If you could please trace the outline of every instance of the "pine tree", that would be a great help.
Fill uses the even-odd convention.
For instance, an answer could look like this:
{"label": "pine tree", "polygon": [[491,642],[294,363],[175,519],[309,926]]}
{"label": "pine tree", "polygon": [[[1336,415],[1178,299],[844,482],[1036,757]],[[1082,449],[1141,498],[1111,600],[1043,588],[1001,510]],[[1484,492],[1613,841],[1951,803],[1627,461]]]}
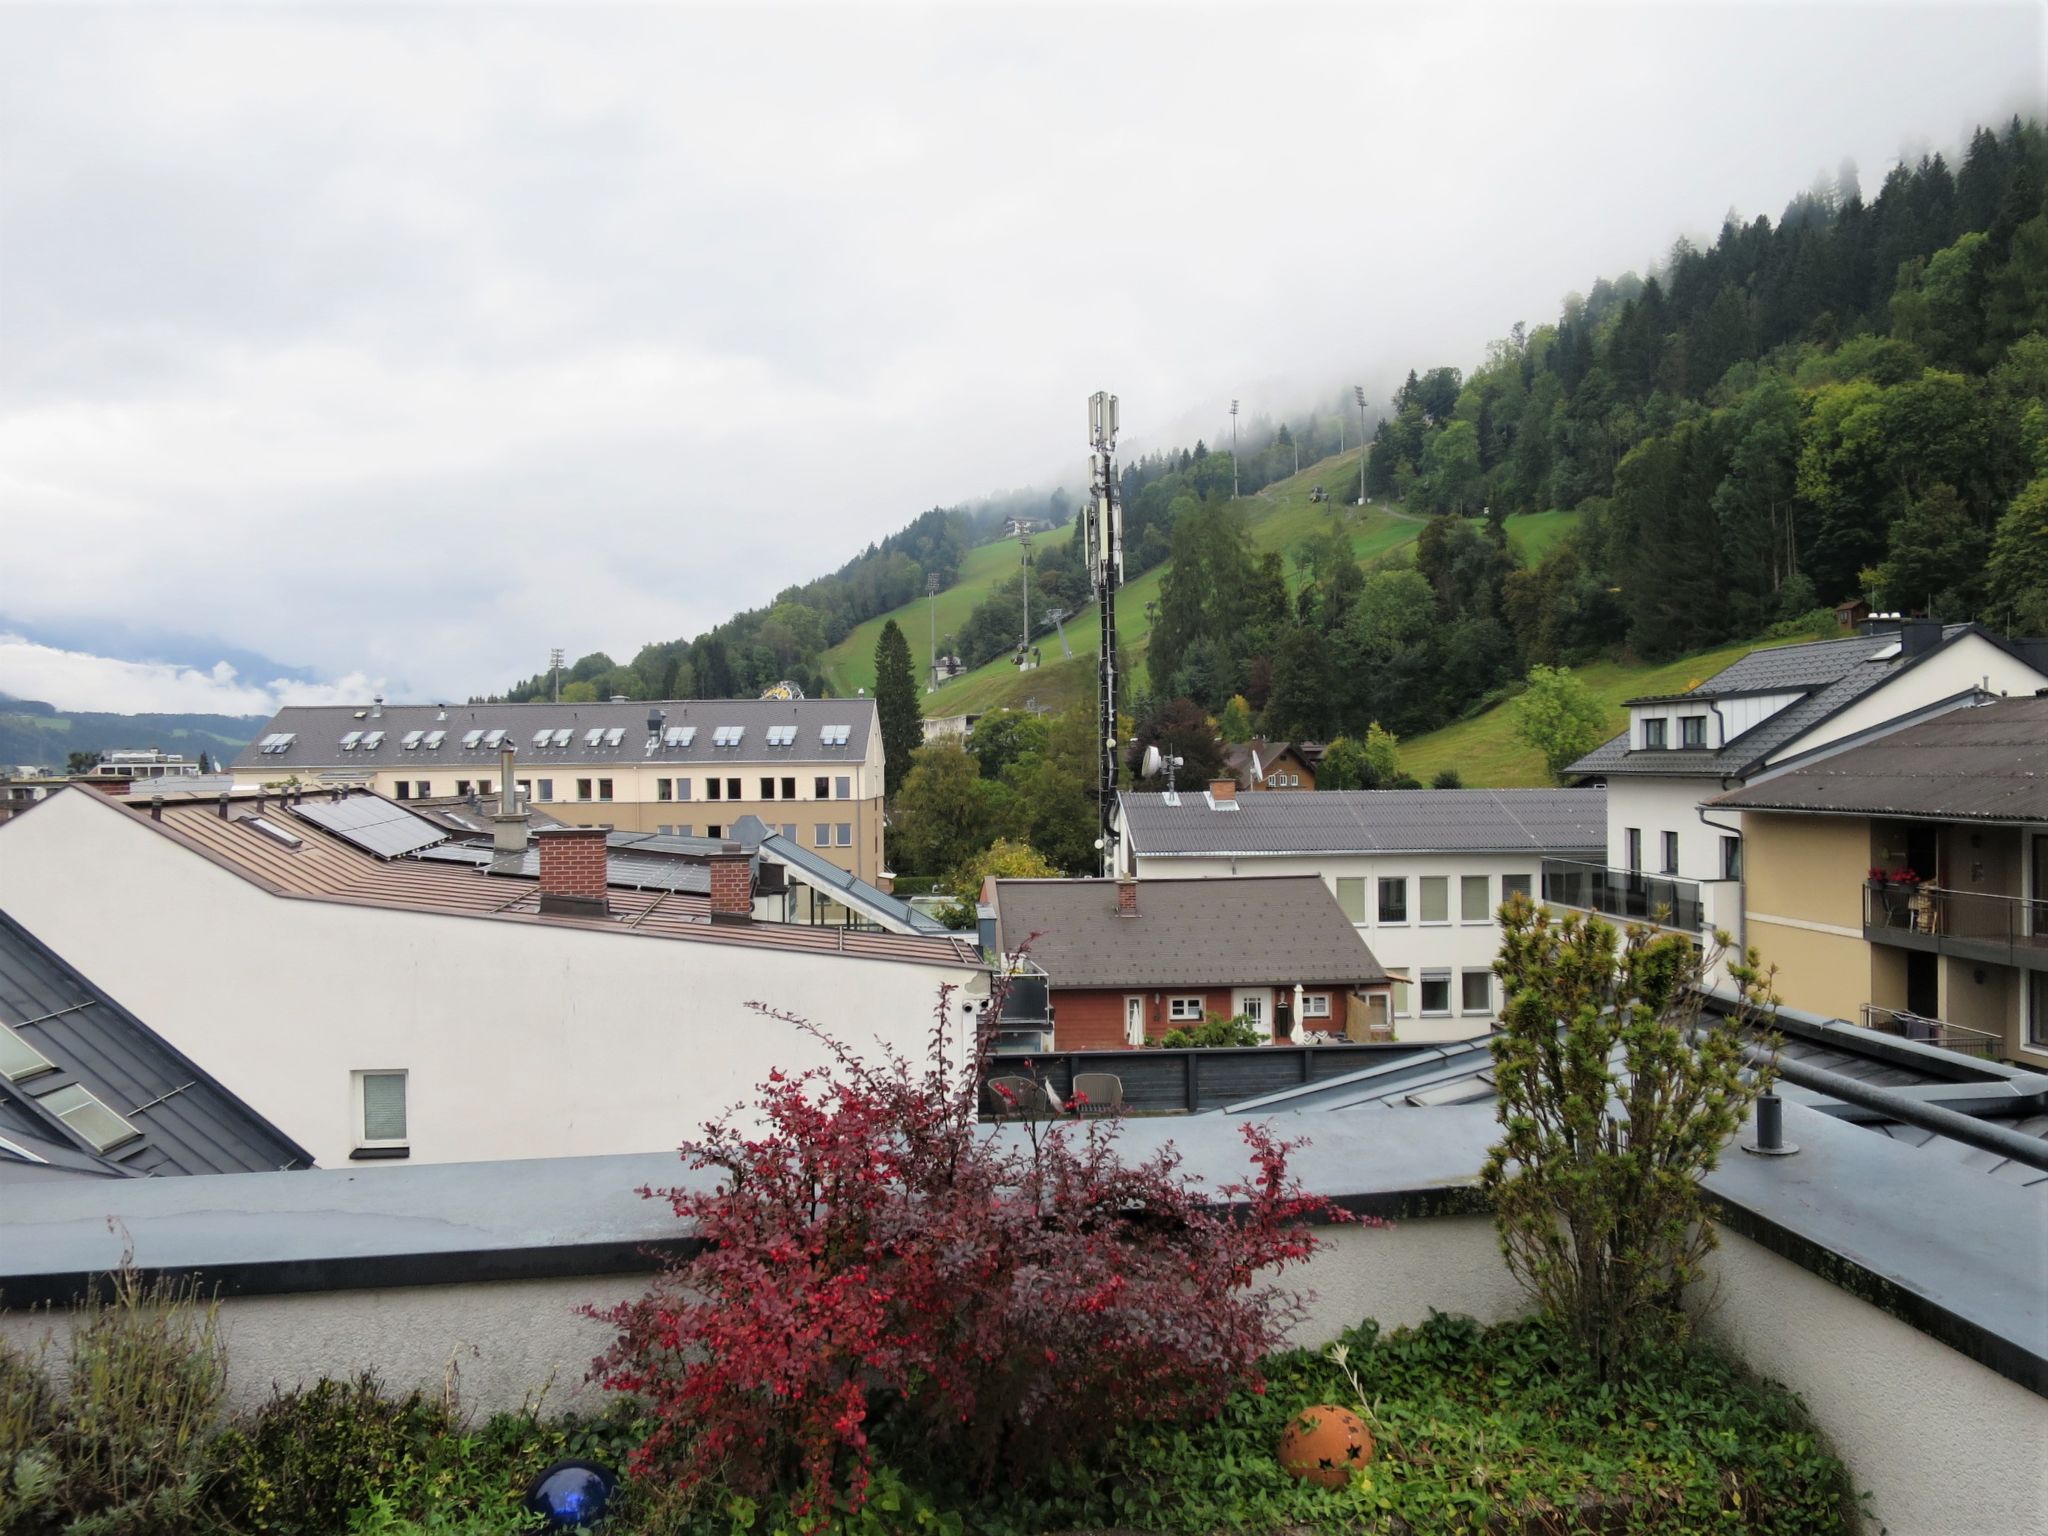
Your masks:
{"label": "pine tree", "polygon": [[908,643],[894,619],[884,625],[875,650],[876,698],[884,755],[885,794],[893,798],[911,766],[911,756],[923,742],[921,706]]}

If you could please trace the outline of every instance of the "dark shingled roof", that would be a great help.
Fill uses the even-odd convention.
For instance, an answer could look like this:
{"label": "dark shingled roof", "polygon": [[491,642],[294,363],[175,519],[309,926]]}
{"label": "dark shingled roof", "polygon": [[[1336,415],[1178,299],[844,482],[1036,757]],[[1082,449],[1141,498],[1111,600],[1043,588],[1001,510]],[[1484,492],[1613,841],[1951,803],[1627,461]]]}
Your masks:
{"label": "dark shingled roof", "polygon": [[[14,1083],[0,1076],[0,1099],[9,1111],[2,1122],[35,1134],[48,1147],[27,1146],[47,1167],[66,1165],[50,1149],[59,1149],[74,1169],[151,1175],[270,1171],[312,1166],[310,1155],[57,956],[12,918],[0,911],[0,1020],[53,1066]],[[69,1084],[83,1088],[129,1122],[140,1134],[99,1154],[42,1101]],[[37,1165],[7,1158],[7,1176]]]}
{"label": "dark shingled roof", "polygon": [[[863,762],[876,717],[872,698],[805,700],[688,700],[612,703],[524,703],[460,705],[385,705],[374,719],[353,706],[291,706],[280,710],[232,763],[235,771],[268,773],[281,780],[314,768],[367,774],[376,769],[465,770],[484,777],[497,769],[502,744],[516,747],[521,768],[530,771],[654,763],[689,765],[796,763],[807,765]],[[665,709],[664,729],[695,727],[689,746],[668,746],[665,737],[649,742],[647,715]],[[340,741],[349,732],[383,731],[377,747],[342,750]],[[506,731],[501,747],[463,747],[468,731]],[[408,732],[446,732],[439,748],[402,746]],[[586,746],[585,734],[593,728],[621,730],[618,746]],[[738,746],[714,747],[713,732],[724,725],[746,728]],[[572,732],[564,747],[534,745],[534,734],[543,728]],[[775,725],[795,725],[796,735],[790,746],[769,746],[766,731]],[[845,745],[823,745],[820,732],[828,725],[849,727]],[[261,741],[283,732],[296,737],[283,752],[265,754]]]}
{"label": "dark shingled roof", "polygon": [[1900,634],[1887,632],[1758,650],[1731,664],[1684,696],[1658,696],[1665,703],[1674,697],[1699,699],[1796,691],[1805,695],[1716,750],[1629,750],[1626,730],[1571,765],[1567,772],[1576,777],[1612,776],[1747,777],[1776,753],[1873,690],[1963,636],[1973,632],[2039,668],[2042,658],[2029,642],[2007,642],[1971,623],[1944,626],[1941,643],[1916,658],[1899,653]]}
{"label": "dark shingled roof", "polygon": [[1714,804],[1749,810],[1781,810],[1968,820],[2048,822],[2048,697],[2002,699],[1979,707],[1959,709],[1762,780],[1714,800]]}
{"label": "dark shingled roof", "polygon": [[1053,988],[1264,985],[1304,983],[1369,984],[1387,981],[1388,974],[1320,879],[1312,876],[1140,881],[1137,917],[1119,916],[1116,880],[995,880],[998,944],[1007,953],[1029,942],[1029,957],[1048,973]]}
{"label": "dark shingled roof", "polygon": [[1330,853],[1517,852],[1605,860],[1605,789],[1571,789],[1318,791],[1313,793],[1247,793],[1236,798],[1234,811],[1210,802],[1205,791],[1182,791],[1175,806],[1165,794],[1124,793],[1120,798],[1127,838],[1137,856]]}

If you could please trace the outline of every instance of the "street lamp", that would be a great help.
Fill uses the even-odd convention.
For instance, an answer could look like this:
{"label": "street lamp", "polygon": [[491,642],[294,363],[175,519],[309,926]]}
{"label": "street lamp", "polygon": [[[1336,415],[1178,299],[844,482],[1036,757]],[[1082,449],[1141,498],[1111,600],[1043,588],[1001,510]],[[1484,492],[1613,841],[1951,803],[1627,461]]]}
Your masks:
{"label": "street lamp", "polygon": [[1239,400],[1233,399],[1230,407],[1231,423],[1233,470],[1233,499],[1237,499],[1239,494],[1237,455],[1237,420],[1239,412]]}
{"label": "street lamp", "polygon": [[1366,500],[1366,441],[1365,418],[1366,400],[1362,386],[1354,386],[1354,392],[1361,418],[1361,449],[1359,506],[1364,507]]}

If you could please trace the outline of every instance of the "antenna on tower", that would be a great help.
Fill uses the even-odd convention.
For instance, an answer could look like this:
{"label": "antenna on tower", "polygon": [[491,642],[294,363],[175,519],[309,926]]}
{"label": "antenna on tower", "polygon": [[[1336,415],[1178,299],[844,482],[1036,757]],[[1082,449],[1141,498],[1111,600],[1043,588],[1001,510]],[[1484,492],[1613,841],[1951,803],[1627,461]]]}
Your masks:
{"label": "antenna on tower", "polygon": [[1104,391],[1089,397],[1092,498],[1087,514],[1086,535],[1093,586],[1099,606],[1098,707],[1099,778],[1098,787],[1099,848],[1103,876],[1115,874],[1116,728],[1117,653],[1116,649],[1115,596],[1123,581],[1121,531],[1113,453],[1119,425],[1118,399]]}

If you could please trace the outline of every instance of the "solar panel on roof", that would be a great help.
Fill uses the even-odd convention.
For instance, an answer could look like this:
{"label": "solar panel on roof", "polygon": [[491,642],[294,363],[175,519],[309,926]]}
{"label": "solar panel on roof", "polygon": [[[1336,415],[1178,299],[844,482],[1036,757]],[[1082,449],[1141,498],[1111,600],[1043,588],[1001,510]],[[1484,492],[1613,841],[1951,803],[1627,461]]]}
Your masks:
{"label": "solar panel on roof", "polygon": [[462,746],[466,749],[473,749],[482,741],[484,733],[481,729],[474,729],[465,733],[462,740]]}
{"label": "solar panel on roof", "polygon": [[337,801],[305,801],[291,807],[294,815],[377,857],[392,858],[444,841],[444,836],[436,827],[402,807],[368,796],[353,796]]}

